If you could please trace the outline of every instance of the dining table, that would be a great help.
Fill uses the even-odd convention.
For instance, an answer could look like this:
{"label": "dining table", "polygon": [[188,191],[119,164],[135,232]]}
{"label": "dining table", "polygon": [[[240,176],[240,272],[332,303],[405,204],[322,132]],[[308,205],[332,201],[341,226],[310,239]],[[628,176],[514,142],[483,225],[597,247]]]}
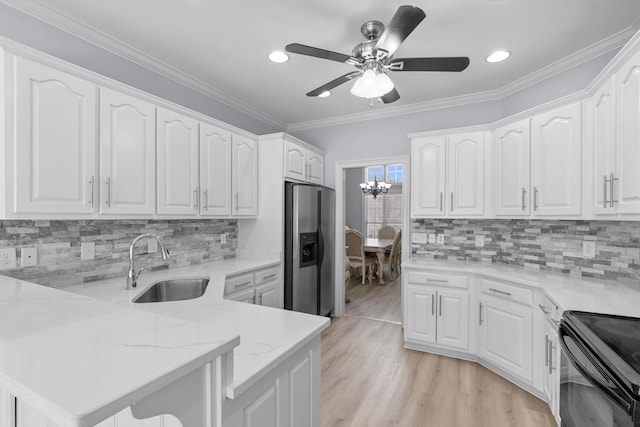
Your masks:
{"label": "dining table", "polygon": [[370,254],[372,253],[376,255],[380,268],[380,270],[378,274],[379,278],[379,284],[384,286],[384,269],[385,253],[390,250],[393,244],[393,239],[365,238],[364,244],[364,248],[365,254],[369,253]]}

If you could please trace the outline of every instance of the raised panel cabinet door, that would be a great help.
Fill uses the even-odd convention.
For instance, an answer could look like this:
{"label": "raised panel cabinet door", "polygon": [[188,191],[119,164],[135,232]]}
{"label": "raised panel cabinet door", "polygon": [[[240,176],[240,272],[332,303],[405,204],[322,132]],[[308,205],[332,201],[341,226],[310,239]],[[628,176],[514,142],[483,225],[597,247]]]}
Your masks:
{"label": "raised panel cabinet door", "polygon": [[156,107],[149,103],[128,95],[104,88],[100,88],[100,175],[101,213],[112,214],[155,214],[156,204]]}
{"label": "raised panel cabinet door", "polygon": [[482,215],[484,211],[484,132],[479,132],[452,135],[448,137],[448,193],[447,208],[450,215]]}
{"label": "raised panel cabinet door", "polygon": [[575,103],[535,116],[532,120],[532,186],[533,214],[537,216],[552,215],[579,215],[581,211],[581,155],[582,151],[581,118],[581,103]]}
{"label": "raised panel cabinet door", "polygon": [[592,186],[593,202],[592,209],[595,214],[612,214],[616,211],[611,202],[612,197],[617,200],[617,196],[612,195],[611,178],[616,178],[616,155],[615,138],[615,117],[614,84],[612,77],[594,94],[590,102],[591,110],[591,126],[589,130],[592,134],[593,142],[593,163]]}
{"label": "raised panel cabinet door", "polygon": [[414,139],[411,144],[411,202],[412,216],[422,217],[427,216],[443,216],[445,212],[445,176],[446,136],[437,136]]}
{"label": "raised panel cabinet door", "polygon": [[308,355],[293,366],[289,372],[289,406],[291,417],[291,426],[312,426],[317,423],[315,422],[316,414],[313,413],[314,402],[313,401],[316,394],[314,390],[313,367],[312,351],[309,351]]}
{"label": "raised panel cabinet door", "polygon": [[480,330],[480,356],[527,381],[532,381],[533,375],[532,357],[533,345],[533,318],[531,310],[521,307],[516,303],[512,303],[492,298],[481,298],[480,317],[481,321]]}
{"label": "raised panel cabinet door", "polygon": [[530,122],[528,118],[502,127],[493,131],[493,153],[494,207],[496,215],[526,216],[530,214],[529,192],[530,186]]}
{"label": "raised panel cabinet door", "polygon": [[322,154],[316,153],[310,150],[307,150],[307,167],[308,171],[307,176],[307,180],[312,183],[321,185],[324,184],[324,157]]}
{"label": "raised panel cabinet door", "polygon": [[276,282],[264,285],[256,288],[256,304],[264,306],[272,307],[276,307]]}
{"label": "raised panel cabinet door", "polygon": [[437,292],[438,305],[437,336],[437,343],[461,349],[468,349],[469,345],[469,293],[465,291],[442,289]]}
{"label": "raised panel cabinet door", "polygon": [[284,162],[285,168],[284,173],[284,177],[303,181],[307,181],[307,150],[291,141],[285,141],[284,148],[284,155],[285,157]]}
{"label": "raised panel cabinet door", "polygon": [[16,399],[15,414],[15,427],[59,427],[59,425],[50,421],[38,411],[32,408],[19,399]]}
{"label": "raised panel cabinet door", "polygon": [[253,216],[257,215],[258,207],[258,146],[256,141],[247,137],[234,134],[232,137],[232,215],[243,216]]}
{"label": "raised panel cabinet door", "polygon": [[95,195],[96,183],[96,86],[90,82],[22,58],[17,56],[15,86],[16,125],[15,160],[15,213],[93,213],[97,199]]}
{"label": "raised panel cabinet door", "polygon": [[159,108],[157,122],[157,161],[158,214],[196,215],[198,211],[199,196],[198,157],[198,122],[194,119],[175,112]]}
{"label": "raised panel cabinet door", "polygon": [[200,213],[204,216],[231,216],[231,165],[232,139],[230,131],[205,123],[200,123],[200,180],[201,192]]}
{"label": "raised panel cabinet door", "polygon": [[616,98],[618,103],[616,131],[616,146],[618,158],[617,172],[619,181],[614,184],[614,191],[617,195],[618,203],[614,203],[620,213],[626,214],[631,213],[640,213],[640,89],[640,52],[629,61],[628,65],[619,71],[616,76],[617,87]]}
{"label": "raised panel cabinet door", "polygon": [[544,334],[545,342],[544,348],[545,352],[543,371],[543,391],[548,400],[549,406],[553,415],[558,419],[559,411],[559,404],[560,382],[559,367],[560,351],[557,331],[549,322],[545,320]]}
{"label": "raised panel cabinet door", "polygon": [[259,396],[249,405],[243,409],[243,427],[279,427],[278,410],[279,403],[278,394],[278,383],[273,383],[264,393]]}
{"label": "raised panel cabinet door", "polygon": [[420,343],[436,343],[436,303],[436,289],[429,287],[409,284],[406,286],[405,321],[405,339]]}

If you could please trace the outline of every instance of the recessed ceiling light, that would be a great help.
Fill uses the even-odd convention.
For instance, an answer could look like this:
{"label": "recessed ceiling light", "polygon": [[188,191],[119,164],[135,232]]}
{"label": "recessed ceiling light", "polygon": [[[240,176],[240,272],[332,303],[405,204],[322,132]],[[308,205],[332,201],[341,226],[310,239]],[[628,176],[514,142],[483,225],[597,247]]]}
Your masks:
{"label": "recessed ceiling light", "polygon": [[494,63],[503,61],[507,59],[511,54],[510,52],[502,50],[501,50],[491,53],[486,59],[486,61],[490,63]]}
{"label": "recessed ceiling light", "polygon": [[268,57],[272,62],[279,63],[283,63],[288,61],[289,57],[287,54],[281,51],[272,51],[268,56]]}
{"label": "recessed ceiling light", "polygon": [[331,95],[331,92],[329,91],[325,91],[318,95],[318,97],[323,97],[321,98],[327,97]]}

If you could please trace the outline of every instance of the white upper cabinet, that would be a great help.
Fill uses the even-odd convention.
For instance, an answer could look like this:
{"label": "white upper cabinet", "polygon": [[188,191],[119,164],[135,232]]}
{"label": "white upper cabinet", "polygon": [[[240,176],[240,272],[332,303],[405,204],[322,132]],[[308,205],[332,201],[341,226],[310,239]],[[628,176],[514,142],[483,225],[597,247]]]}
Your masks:
{"label": "white upper cabinet", "polygon": [[324,184],[324,154],[301,143],[286,137],[284,143],[284,179],[288,178],[300,181],[303,181],[321,185]]}
{"label": "white upper cabinet", "polygon": [[100,94],[100,141],[101,213],[114,214],[154,214],[156,207],[156,150],[156,107],[149,103],[125,94],[101,87]]}
{"label": "white upper cabinet", "polygon": [[198,122],[194,119],[159,107],[157,122],[157,162],[158,214],[190,215],[198,212],[199,193],[198,166]]}
{"label": "white upper cabinet", "polygon": [[613,205],[621,214],[640,214],[640,51],[632,57],[630,61],[618,71],[615,77],[616,85],[617,114],[616,123],[617,173],[614,173],[613,178],[618,178],[617,182],[613,182],[612,189]]}
{"label": "white upper cabinet", "polygon": [[579,215],[581,211],[581,146],[582,142],[581,127],[581,106],[579,102],[559,108],[535,116],[532,120],[531,174],[533,198],[533,216],[539,216]]}
{"label": "white upper cabinet", "polygon": [[446,136],[434,136],[432,137],[422,137],[412,140],[411,157],[411,204],[412,216],[441,216],[445,215],[444,200],[445,186]]}
{"label": "white upper cabinet", "polygon": [[15,203],[14,213],[92,214],[97,203],[96,192],[96,88],[94,84],[73,76],[22,58],[16,58],[15,79],[15,163]]}
{"label": "white upper cabinet", "polygon": [[449,214],[453,216],[464,215],[482,215],[484,211],[484,132],[474,132],[472,133],[457,134],[449,136],[447,141],[449,158],[448,163],[448,174]]}
{"label": "white upper cabinet", "polygon": [[200,166],[201,214],[207,216],[231,216],[231,211],[231,132],[210,124],[200,123]]}
{"label": "white upper cabinet", "polygon": [[493,172],[493,192],[494,208],[496,215],[520,216],[528,216],[530,212],[529,196],[530,192],[530,119],[525,119],[493,130],[493,162],[492,166]]}
{"label": "white upper cabinet", "polygon": [[615,213],[611,200],[612,195],[611,188],[612,179],[616,169],[615,128],[615,110],[614,83],[612,78],[607,81],[594,95],[591,102],[592,120],[592,132],[594,150],[593,161],[592,187],[593,191],[593,212],[597,214],[606,214]]}
{"label": "white upper cabinet", "polygon": [[232,138],[232,199],[232,214],[238,216],[256,216],[258,208],[258,146],[257,141],[244,136],[234,134]]}

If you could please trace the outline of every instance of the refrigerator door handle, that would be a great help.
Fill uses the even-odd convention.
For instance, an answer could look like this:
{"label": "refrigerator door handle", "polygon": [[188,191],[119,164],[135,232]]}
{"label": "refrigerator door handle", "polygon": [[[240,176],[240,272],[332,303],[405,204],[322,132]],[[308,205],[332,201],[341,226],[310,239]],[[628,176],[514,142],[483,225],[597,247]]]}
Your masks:
{"label": "refrigerator door handle", "polygon": [[323,231],[321,225],[319,225],[318,228],[318,266],[321,266],[323,262],[325,249]]}

